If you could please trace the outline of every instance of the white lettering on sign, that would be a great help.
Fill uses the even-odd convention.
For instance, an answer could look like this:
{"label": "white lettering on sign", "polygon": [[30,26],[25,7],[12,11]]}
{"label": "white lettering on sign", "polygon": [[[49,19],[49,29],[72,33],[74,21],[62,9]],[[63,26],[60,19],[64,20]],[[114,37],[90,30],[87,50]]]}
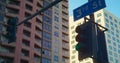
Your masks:
{"label": "white lettering on sign", "polygon": [[78,17],[82,15],[81,9],[80,9],[76,11],[78,14],[77,18]]}
{"label": "white lettering on sign", "polygon": [[93,9],[96,9],[98,6],[96,2],[93,2]]}
{"label": "white lettering on sign", "polygon": [[98,2],[98,3],[101,7],[102,5],[102,4],[100,0]]}

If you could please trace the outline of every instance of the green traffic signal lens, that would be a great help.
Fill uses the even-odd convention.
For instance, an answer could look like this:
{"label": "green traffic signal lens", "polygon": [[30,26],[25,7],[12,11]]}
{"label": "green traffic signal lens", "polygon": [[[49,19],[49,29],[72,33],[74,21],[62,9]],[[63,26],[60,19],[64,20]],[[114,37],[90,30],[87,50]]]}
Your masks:
{"label": "green traffic signal lens", "polygon": [[81,47],[81,45],[82,44],[78,43],[75,48],[76,48],[77,51],[79,51]]}

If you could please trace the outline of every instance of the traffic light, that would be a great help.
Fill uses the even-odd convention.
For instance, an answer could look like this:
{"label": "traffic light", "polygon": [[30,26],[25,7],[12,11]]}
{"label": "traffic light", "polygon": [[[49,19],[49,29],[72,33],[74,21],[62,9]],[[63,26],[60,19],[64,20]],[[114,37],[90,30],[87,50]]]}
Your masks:
{"label": "traffic light", "polygon": [[92,56],[92,51],[93,53],[92,48],[93,50],[92,45],[92,23],[91,22],[87,22],[85,23],[84,23],[76,27],[76,33],[78,33],[77,37],[76,35],[76,41],[78,42],[76,46],[77,47],[75,47],[78,52],[78,56],[79,54],[78,59],[80,60],[84,59],[88,57]]}
{"label": "traffic light", "polygon": [[97,35],[98,45],[98,49],[97,58],[96,58],[98,63],[109,63],[108,60],[107,50],[105,37],[105,33],[98,27],[97,28]]}
{"label": "traffic light", "polygon": [[16,40],[16,34],[17,28],[18,18],[17,17],[13,17],[13,18],[8,19],[7,24],[6,32],[7,30],[7,32],[5,36],[8,40],[8,43],[15,42]]}

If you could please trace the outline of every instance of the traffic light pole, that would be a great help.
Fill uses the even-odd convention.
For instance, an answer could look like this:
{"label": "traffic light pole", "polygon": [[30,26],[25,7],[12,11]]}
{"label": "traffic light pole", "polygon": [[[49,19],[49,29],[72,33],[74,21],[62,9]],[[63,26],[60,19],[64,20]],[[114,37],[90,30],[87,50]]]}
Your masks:
{"label": "traffic light pole", "polygon": [[[97,58],[98,47],[98,43],[96,35],[97,33],[96,29],[96,25],[94,23],[90,23],[92,24],[92,40],[93,42],[92,43],[93,47],[92,45],[93,51],[93,57],[92,55],[93,59],[93,62],[96,63],[97,63],[97,60],[93,58]],[[90,17],[90,21],[95,22],[94,14],[90,14],[89,17]],[[88,2],[92,1],[93,0],[88,0]]]}

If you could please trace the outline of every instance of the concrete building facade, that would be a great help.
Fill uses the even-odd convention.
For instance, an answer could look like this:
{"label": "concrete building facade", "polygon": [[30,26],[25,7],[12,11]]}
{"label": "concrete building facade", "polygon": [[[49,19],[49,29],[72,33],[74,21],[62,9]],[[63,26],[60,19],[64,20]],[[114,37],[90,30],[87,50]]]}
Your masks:
{"label": "concrete building facade", "polygon": [[[13,63],[69,63],[69,42],[69,31],[68,8],[68,0],[65,0],[63,1],[51,8],[36,16],[27,22],[19,26],[18,25],[17,32],[17,38],[16,42],[13,42],[8,44],[8,40],[1,34],[0,40],[1,38],[0,47],[0,62]],[[19,23],[23,20],[39,10],[51,3],[54,0],[6,0],[6,4],[5,15],[3,18],[3,21],[1,18],[0,22],[1,21],[7,22],[8,19],[12,17],[18,17],[19,19]],[[6,32],[6,27],[2,25],[0,25],[0,26],[2,29],[0,31],[5,32]],[[1,8],[0,10],[1,12]]]}
{"label": "concrete building facade", "polygon": [[109,30],[105,32],[106,41],[107,51],[109,63],[120,63],[120,59],[119,61],[120,57],[120,35],[119,37],[120,33],[120,19],[113,14],[108,11],[104,9],[101,10],[96,12],[95,13],[95,21],[99,24],[100,24],[108,29]]}
{"label": "concrete building facade", "polygon": [[[107,49],[107,52],[109,63],[120,63],[120,59],[119,61],[120,57],[120,35],[119,37],[120,33],[120,19],[113,14],[108,11],[104,9],[100,10],[94,13],[95,18],[95,22],[107,28],[109,30],[105,32],[105,36]],[[81,22],[82,23],[84,19],[83,18],[79,20],[75,21],[72,20],[74,19],[70,17],[70,24],[69,22],[70,26],[69,25],[70,29],[70,63],[93,63],[91,58],[87,58],[82,61],[79,61],[78,58],[78,53],[75,49],[75,45],[78,43],[75,41],[75,38],[76,34],[75,29],[78,24],[79,26]]]}

